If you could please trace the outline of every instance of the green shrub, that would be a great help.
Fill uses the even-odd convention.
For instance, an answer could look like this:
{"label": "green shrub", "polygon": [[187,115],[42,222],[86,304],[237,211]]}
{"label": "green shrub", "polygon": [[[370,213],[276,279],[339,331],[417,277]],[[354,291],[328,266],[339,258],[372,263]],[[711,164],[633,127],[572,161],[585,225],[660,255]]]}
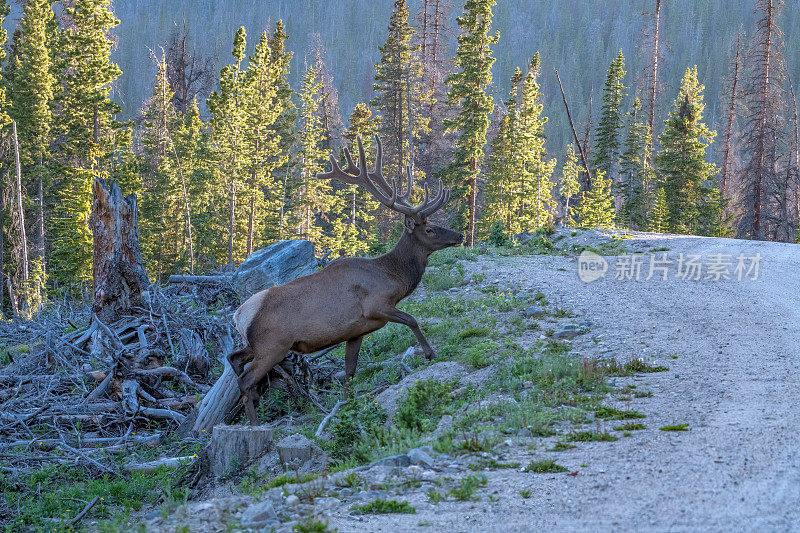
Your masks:
{"label": "green shrub", "polygon": [[416,512],[415,508],[405,501],[400,502],[393,500],[388,500],[378,499],[363,505],[352,506],[351,510],[356,514],[415,514]]}
{"label": "green shrub", "polygon": [[534,473],[558,473],[565,472],[568,470],[562,466],[557,464],[553,459],[544,459],[539,461],[532,461],[524,470],[525,472]]}
{"label": "green shrub", "polygon": [[459,501],[466,501],[473,500],[477,488],[487,485],[487,476],[480,474],[472,474],[461,479],[456,487],[452,488],[449,494]]}
{"label": "green shrub", "polygon": [[504,224],[500,221],[496,221],[492,226],[487,240],[489,244],[496,246],[503,246],[508,245],[510,241],[508,236]]}
{"label": "green shrub", "polygon": [[453,381],[443,383],[434,379],[417,381],[400,400],[395,418],[397,428],[420,432],[428,432],[435,429],[438,420],[447,410],[452,401],[450,393],[454,385]]}

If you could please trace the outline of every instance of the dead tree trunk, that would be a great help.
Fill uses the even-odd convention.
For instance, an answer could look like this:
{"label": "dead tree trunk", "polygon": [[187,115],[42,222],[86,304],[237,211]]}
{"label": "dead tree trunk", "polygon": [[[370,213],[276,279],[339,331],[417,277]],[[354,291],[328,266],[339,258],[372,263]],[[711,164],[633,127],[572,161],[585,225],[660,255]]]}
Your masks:
{"label": "dead tree trunk", "polygon": [[732,148],[733,128],[736,116],[738,89],[741,62],[740,58],[741,40],[741,31],[737,36],[736,50],[732,66],[733,68],[730,81],[730,97],[729,101],[725,143],[724,143],[722,168],[721,169],[719,188],[721,197],[725,198],[729,179],[731,175],[731,154]]}
{"label": "dead tree trunk", "polygon": [[138,223],[138,210],[135,195],[131,194],[124,198],[117,184],[112,184],[110,192],[101,180],[96,179],[93,184],[94,198],[91,219],[93,238],[93,284],[94,294],[93,311],[106,323],[116,318],[119,313],[134,306],[141,305],[147,300],[150,282],[142,264],[139,242]]}
{"label": "dead tree trunk", "polygon": [[[27,244],[27,238],[25,228],[25,221],[22,200],[21,167],[16,122],[12,120],[14,143],[16,174],[16,188],[19,223],[21,254],[21,277],[20,285],[26,286],[29,278],[29,262]],[[27,300],[27,292],[23,292],[23,309],[27,309],[29,303]],[[28,287],[17,287],[18,290],[24,291]]]}
{"label": "dead tree trunk", "polygon": [[661,0],[656,0],[654,15],[654,23],[652,47],[651,66],[651,80],[648,122],[650,130],[651,140],[653,144],[655,139],[654,128],[655,105],[656,99],[658,79],[659,44],[660,34],[660,14]]}

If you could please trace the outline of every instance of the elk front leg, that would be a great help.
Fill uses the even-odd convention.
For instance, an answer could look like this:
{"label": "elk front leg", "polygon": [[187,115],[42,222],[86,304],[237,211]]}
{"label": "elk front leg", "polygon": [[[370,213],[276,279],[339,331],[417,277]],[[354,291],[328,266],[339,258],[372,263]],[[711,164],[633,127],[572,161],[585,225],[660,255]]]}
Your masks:
{"label": "elk front leg", "polygon": [[434,353],[421,331],[419,327],[418,323],[414,317],[404,312],[397,309],[391,309],[390,311],[380,313],[379,318],[390,322],[399,323],[407,326],[412,330],[423,350],[423,352],[428,360],[432,360]]}
{"label": "elk front leg", "polygon": [[345,371],[346,375],[345,380],[345,399],[349,399],[350,395],[350,385],[356,369],[359,351],[364,337],[362,336],[347,341],[345,349]]}

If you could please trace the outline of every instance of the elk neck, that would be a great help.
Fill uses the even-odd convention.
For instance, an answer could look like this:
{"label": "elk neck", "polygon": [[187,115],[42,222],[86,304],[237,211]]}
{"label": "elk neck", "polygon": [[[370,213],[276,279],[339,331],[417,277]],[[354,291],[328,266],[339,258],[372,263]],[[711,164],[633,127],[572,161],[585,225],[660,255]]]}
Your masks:
{"label": "elk neck", "polygon": [[408,232],[404,231],[400,239],[393,250],[382,256],[390,272],[402,284],[403,298],[412,292],[420,282],[427,266],[429,255],[433,252],[420,243]]}

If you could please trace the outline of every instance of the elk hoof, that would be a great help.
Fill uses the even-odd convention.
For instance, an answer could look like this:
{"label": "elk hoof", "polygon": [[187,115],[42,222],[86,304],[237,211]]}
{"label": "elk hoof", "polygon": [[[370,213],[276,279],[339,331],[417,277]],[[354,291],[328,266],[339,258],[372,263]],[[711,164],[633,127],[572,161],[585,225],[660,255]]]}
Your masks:
{"label": "elk hoof", "polygon": [[435,354],[432,349],[427,349],[429,350],[424,350],[424,354],[427,360],[431,360],[434,358]]}

